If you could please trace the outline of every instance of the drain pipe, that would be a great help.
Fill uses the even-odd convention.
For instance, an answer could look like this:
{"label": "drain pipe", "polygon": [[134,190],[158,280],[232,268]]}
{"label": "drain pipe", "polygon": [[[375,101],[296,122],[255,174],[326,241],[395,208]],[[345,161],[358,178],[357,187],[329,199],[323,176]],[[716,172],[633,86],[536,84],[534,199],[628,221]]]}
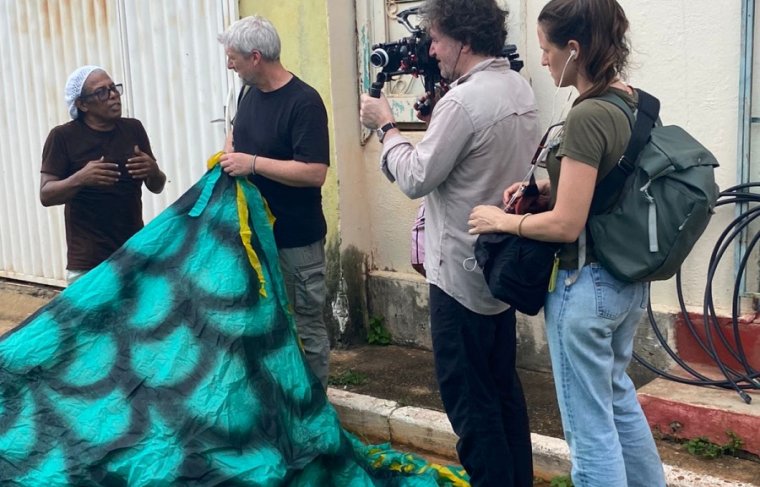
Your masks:
{"label": "drain pipe", "polygon": [[[739,98],[739,109],[737,182],[740,185],[750,182],[751,158],[751,144],[752,124],[760,122],[760,118],[752,116],[751,110],[752,102],[754,32],[755,0],[742,0],[741,51]],[[748,236],[746,230],[738,241],[734,251],[734,269],[740,269],[742,259],[746,252]],[[747,203],[736,204],[736,216],[743,214],[748,210]],[[739,291],[741,295],[746,295],[747,291],[746,277],[741,280]]]}

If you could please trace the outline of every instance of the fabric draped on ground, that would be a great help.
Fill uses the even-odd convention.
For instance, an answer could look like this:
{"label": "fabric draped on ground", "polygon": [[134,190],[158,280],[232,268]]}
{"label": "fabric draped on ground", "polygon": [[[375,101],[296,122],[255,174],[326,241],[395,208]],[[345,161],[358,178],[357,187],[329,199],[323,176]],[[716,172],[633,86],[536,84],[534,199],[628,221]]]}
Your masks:
{"label": "fabric draped on ground", "polygon": [[318,381],[305,364],[286,299],[271,226],[273,220],[256,188],[245,180],[228,177],[216,163],[218,155],[209,160],[210,169],[199,182],[109,258],[0,340],[0,485],[37,486],[280,486],[467,486],[464,471],[426,463],[422,458],[389,449],[388,445],[367,446],[343,430]]}

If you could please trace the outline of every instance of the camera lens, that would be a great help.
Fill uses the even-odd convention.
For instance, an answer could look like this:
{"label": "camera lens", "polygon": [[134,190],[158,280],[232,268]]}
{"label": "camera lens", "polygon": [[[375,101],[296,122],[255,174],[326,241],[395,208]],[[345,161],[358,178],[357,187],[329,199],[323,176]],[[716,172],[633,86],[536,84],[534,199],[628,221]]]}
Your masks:
{"label": "camera lens", "polygon": [[370,62],[373,66],[378,67],[383,67],[387,65],[389,61],[389,57],[387,52],[383,48],[378,48],[373,51],[370,56]]}

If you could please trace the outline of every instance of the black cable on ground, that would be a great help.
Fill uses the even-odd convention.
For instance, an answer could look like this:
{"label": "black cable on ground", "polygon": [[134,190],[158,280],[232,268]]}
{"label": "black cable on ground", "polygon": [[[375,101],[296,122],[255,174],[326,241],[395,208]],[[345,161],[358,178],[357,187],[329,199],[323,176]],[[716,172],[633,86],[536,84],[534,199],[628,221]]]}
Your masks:
{"label": "black cable on ground", "polygon": [[[634,358],[651,372],[670,380],[696,386],[717,387],[735,390],[747,405],[752,401],[746,390],[760,390],[760,372],[754,369],[748,362],[739,331],[739,323],[741,290],[750,256],[760,241],[760,232],[756,232],[752,235],[742,256],[735,276],[732,297],[732,339],[726,336],[715,311],[712,294],[713,280],[721,260],[732,247],[735,241],[748,231],[751,224],[760,217],[760,194],[752,193],[752,188],[760,188],[760,181],[735,186],[722,191],[716,206],[738,205],[739,210],[738,215],[721,234],[710,257],[703,301],[703,309],[704,341],[700,336],[694,323],[688,314],[683,294],[680,270],[676,277],[676,284],[679,306],[687,328],[700,348],[714,363],[724,376],[725,380],[711,379],[691,367],[672,349],[663,335],[656,321],[650,300],[648,307],[648,315],[652,328],[662,347],[674,362],[692,378],[683,377],[659,369],[634,352]],[[741,371],[726,364],[716,349],[716,342],[714,336],[718,338],[718,342],[741,367]]]}

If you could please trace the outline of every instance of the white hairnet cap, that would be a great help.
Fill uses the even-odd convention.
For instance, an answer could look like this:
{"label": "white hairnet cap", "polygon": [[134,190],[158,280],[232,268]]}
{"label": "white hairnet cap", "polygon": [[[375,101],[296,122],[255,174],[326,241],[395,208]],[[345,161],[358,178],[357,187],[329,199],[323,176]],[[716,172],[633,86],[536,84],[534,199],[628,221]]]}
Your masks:
{"label": "white hairnet cap", "polygon": [[70,74],[67,80],[64,93],[65,101],[67,105],[69,114],[73,120],[77,119],[78,111],[75,103],[77,99],[81,94],[85,83],[90,74],[96,70],[106,71],[101,67],[93,65],[87,65],[78,68]]}

